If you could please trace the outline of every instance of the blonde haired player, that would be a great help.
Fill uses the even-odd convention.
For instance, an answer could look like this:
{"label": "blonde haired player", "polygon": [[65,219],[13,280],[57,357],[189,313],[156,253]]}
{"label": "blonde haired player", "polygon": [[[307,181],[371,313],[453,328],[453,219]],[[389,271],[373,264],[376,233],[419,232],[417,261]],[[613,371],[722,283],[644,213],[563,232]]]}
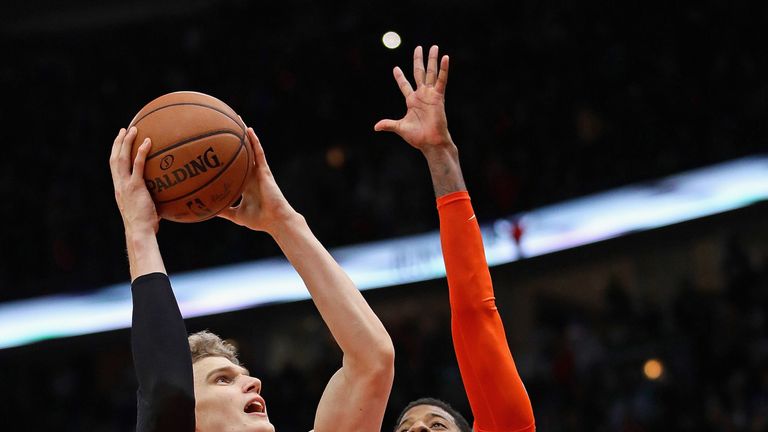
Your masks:
{"label": "blonde haired player", "polygon": [[[145,161],[152,144],[148,139],[140,144],[135,160],[129,159],[137,130],[121,129],[113,144],[110,163],[116,199],[124,224],[132,285],[133,303],[132,346],[136,373],[139,384],[137,432],[270,432],[275,430],[267,414],[267,403],[261,395],[261,382],[238,364],[234,352],[216,342],[213,335],[192,335],[190,342],[163,263],[156,235],[159,225],[157,213],[142,177]],[[290,206],[279,189],[267,164],[262,146],[251,128],[246,131],[255,154],[255,162],[239,205],[222,213],[222,217],[256,231],[266,232],[273,238],[304,281],[316,306],[343,353],[342,367],[331,377],[318,404],[314,425],[315,432],[356,431],[379,431],[393,381],[394,355],[392,343],[385,329],[352,282],[312,233],[303,217]],[[212,344],[205,355],[191,356],[190,345],[201,345],[200,337]],[[259,280],[254,280],[254,289],[258,289]]]}
{"label": "blonde haired player", "polygon": [[[441,240],[449,288],[453,342],[462,378],[474,417],[474,432],[529,432],[535,429],[532,407],[508,346],[502,322],[496,307],[491,279],[484,252],[480,231],[461,172],[457,149],[448,130],[445,108],[445,94],[448,78],[449,57],[443,55],[438,69],[438,46],[431,46],[425,71],[422,47],[415,48],[413,71],[416,87],[415,91],[398,66],[394,71],[394,77],[406,101],[407,111],[401,120],[382,120],[375,125],[375,130],[394,132],[423,154],[427,161],[436,197],[440,223]],[[426,398],[410,403],[399,417],[395,428],[396,432],[435,431],[468,432],[469,428],[462,416],[442,401]]]}

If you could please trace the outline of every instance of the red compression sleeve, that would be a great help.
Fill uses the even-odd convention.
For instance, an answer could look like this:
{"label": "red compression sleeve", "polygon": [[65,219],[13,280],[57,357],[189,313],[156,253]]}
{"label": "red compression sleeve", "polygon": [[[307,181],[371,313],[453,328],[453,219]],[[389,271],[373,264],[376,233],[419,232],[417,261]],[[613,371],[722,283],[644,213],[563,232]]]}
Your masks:
{"label": "red compression sleeve", "polygon": [[449,288],[452,322],[452,337],[461,374],[473,414],[475,432],[514,432],[535,430],[532,407],[527,393],[518,373],[507,342],[502,322],[496,307],[492,283],[485,256],[480,230],[467,191],[461,191],[442,196],[437,200],[440,223],[441,240]]}

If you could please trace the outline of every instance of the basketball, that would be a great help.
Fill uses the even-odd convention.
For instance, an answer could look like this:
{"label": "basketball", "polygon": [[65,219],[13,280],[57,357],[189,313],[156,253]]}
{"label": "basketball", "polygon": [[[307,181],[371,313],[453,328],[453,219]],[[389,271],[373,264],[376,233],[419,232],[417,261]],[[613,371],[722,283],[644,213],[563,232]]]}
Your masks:
{"label": "basketball", "polygon": [[253,164],[253,156],[246,132],[246,127],[234,110],[218,99],[202,93],[185,91],[166,94],[148,103],[138,112],[128,126],[138,128],[132,155],[132,161],[136,156],[139,145],[147,137],[151,138],[152,146],[147,158],[143,177],[160,217],[177,222],[197,222],[212,218],[239,199],[247,176]]}

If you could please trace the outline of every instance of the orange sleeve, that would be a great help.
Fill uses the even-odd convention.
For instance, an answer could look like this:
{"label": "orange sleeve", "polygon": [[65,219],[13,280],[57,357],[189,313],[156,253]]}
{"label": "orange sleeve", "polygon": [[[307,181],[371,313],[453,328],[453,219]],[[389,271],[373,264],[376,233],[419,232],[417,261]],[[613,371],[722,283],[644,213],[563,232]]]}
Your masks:
{"label": "orange sleeve", "polygon": [[452,324],[452,338],[461,374],[473,414],[475,432],[514,432],[535,430],[532,406],[526,390],[518,373],[507,342],[502,322],[496,307],[492,283],[485,256],[480,230],[467,191],[450,193],[437,199],[440,222],[440,235],[449,288]]}

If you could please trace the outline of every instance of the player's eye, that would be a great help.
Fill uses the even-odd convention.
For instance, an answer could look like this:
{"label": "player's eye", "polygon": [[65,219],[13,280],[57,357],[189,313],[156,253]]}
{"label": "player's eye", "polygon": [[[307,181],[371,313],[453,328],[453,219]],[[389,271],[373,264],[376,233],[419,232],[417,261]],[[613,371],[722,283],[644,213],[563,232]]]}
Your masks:
{"label": "player's eye", "polygon": [[447,428],[443,423],[439,422],[434,422],[430,427],[433,429],[441,430],[443,429],[447,429]]}
{"label": "player's eye", "polygon": [[215,383],[218,384],[228,384],[232,382],[232,378],[226,375],[222,375],[215,378]]}

